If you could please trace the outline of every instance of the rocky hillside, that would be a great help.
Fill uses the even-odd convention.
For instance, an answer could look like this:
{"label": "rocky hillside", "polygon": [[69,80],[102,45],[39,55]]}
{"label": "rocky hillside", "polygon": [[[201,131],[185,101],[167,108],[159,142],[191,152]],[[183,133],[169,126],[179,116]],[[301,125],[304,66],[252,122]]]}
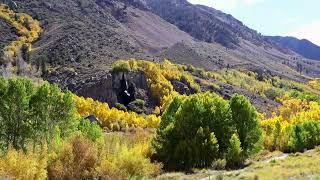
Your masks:
{"label": "rocky hillside", "polygon": [[320,47],[315,44],[314,44],[308,40],[304,39],[301,40],[294,37],[286,37],[276,36],[272,37],[270,36],[266,38],[268,38],[282,46],[283,46],[290,49],[295,52],[307,58],[316,60],[320,60]]}
{"label": "rocky hillside", "polygon": [[188,33],[200,41],[204,41],[209,43],[216,42],[221,44],[226,47],[231,48],[236,48],[239,44],[241,38],[251,41],[258,45],[263,44],[263,38],[257,32],[246,27],[243,23],[229,15],[217,10],[205,6],[197,5],[193,5],[185,0],[151,0],[146,2],[152,11],[171,23],[174,24],[182,30]]}
{"label": "rocky hillside", "polygon": [[49,66],[50,71],[70,71],[77,75],[66,78],[60,77],[61,72],[53,73],[57,83],[62,84],[68,83],[75,84],[100,74],[110,69],[111,63],[119,59],[135,58],[161,62],[165,57],[179,64],[190,64],[210,70],[224,67],[250,70],[285,77],[299,81],[305,81],[307,77],[320,77],[320,63],[305,58],[287,48],[282,47],[265,38],[255,31],[247,27],[241,22],[231,16],[209,7],[193,5],[184,0],[152,0],[148,1],[138,0],[15,0],[17,7],[15,11],[27,13],[39,21],[43,31],[40,38],[34,43],[31,54],[31,62],[35,63],[45,61]]}
{"label": "rocky hillside", "polygon": [[[153,12],[186,32],[199,41],[206,42],[212,44],[217,43],[225,47],[228,52],[229,57],[225,57],[216,52],[214,53],[220,55],[219,61],[224,61],[225,66],[228,63],[237,67],[256,68],[260,68],[262,67],[278,74],[286,75],[292,78],[297,75],[293,72],[297,70],[297,64],[301,64],[304,68],[304,73],[313,76],[319,73],[317,69],[306,64],[318,64],[315,62],[307,62],[307,59],[289,48],[273,41],[263,36],[259,33],[246,26],[240,21],[236,19],[231,15],[212,8],[200,5],[194,5],[185,0],[151,0],[146,2],[148,8]],[[240,62],[234,62],[230,56],[236,56],[238,60],[241,59]],[[197,46],[196,50],[204,49]],[[208,49],[206,44],[204,48]],[[197,54],[203,54],[202,52]]]}
{"label": "rocky hillside", "polygon": [[[13,28],[8,24],[4,21],[0,19],[0,48],[1,50],[5,48],[5,46],[9,44],[9,43],[17,38],[16,34],[14,30],[14,28]],[[3,51],[0,51],[0,58],[3,57]]]}

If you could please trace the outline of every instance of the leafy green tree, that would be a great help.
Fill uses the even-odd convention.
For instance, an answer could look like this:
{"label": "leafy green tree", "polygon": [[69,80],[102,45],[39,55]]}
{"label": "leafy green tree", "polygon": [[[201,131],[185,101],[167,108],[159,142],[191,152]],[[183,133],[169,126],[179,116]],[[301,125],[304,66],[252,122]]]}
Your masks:
{"label": "leafy green tree", "polygon": [[245,96],[241,95],[235,95],[231,98],[230,102],[230,106],[232,114],[232,120],[234,125],[235,125],[238,136],[241,143],[244,155],[244,156],[248,156],[256,152],[261,149],[260,143],[262,132],[257,115],[257,113],[255,109],[251,104],[250,102]]}
{"label": "leafy green tree", "polygon": [[57,125],[60,129],[61,133],[61,137],[67,137],[77,130],[77,128],[79,121],[78,122],[79,116],[78,118],[76,107],[73,99],[73,95],[70,91],[64,92],[66,93],[61,93],[61,90],[56,85],[52,85],[53,87],[53,92],[58,94],[57,95],[53,97],[51,102],[53,106],[52,110],[50,114],[50,117],[51,121],[56,125],[50,126],[53,128]]}
{"label": "leafy green tree", "polygon": [[305,144],[303,138],[303,130],[301,126],[297,125],[298,126],[294,126],[292,132],[293,136],[292,134],[292,139],[290,147],[291,147],[293,151],[298,151],[302,152],[305,147]]}
{"label": "leafy green tree", "polygon": [[6,83],[4,79],[1,79],[2,83],[1,84],[0,114],[2,134],[1,139],[3,148],[7,149],[11,145],[17,149],[25,149],[25,145],[27,140],[30,135],[32,129],[31,128],[28,117],[29,116],[28,112],[29,104],[28,105],[29,100],[34,88],[30,81],[20,80],[16,80],[10,79]]}
{"label": "leafy green tree", "polygon": [[[245,158],[256,151],[261,138],[261,132],[255,110],[247,99],[242,96],[234,96],[230,102],[223,99],[217,95],[212,93],[199,93],[187,97],[181,96],[174,98],[164,113],[161,120],[160,127],[157,131],[157,134],[152,143],[155,151],[154,158],[164,163],[165,168],[174,169],[188,169],[196,167],[209,167],[217,159],[222,159],[226,157],[229,150],[234,156],[231,164],[243,162],[237,157]],[[239,137],[232,137],[233,134],[239,134]]]}
{"label": "leafy green tree", "polygon": [[243,160],[242,156],[243,152],[242,148],[241,147],[241,143],[239,139],[237,134],[233,134],[230,140],[229,141],[229,146],[227,151],[227,155],[226,155],[228,166],[232,167],[236,167],[241,165]]}
{"label": "leafy green tree", "polygon": [[60,89],[56,85],[52,85],[45,83],[37,89],[36,93],[32,97],[30,100],[30,117],[32,126],[34,130],[33,131],[32,139],[37,143],[37,139],[41,141],[44,139],[50,144],[51,139],[53,139],[56,127],[57,126],[60,130],[60,134],[63,138],[71,134],[69,133],[76,131],[77,123],[76,111],[72,96],[70,92],[62,93]]}
{"label": "leafy green tree", "polygon": [[160,127],[159,129],[163,129],[167,127],[169,124],[174,122],[175,121],[174,117],[176,113],[181,106],[185,98],[185,96],[178,96],[174,98],[170,104],[166,109],[162,116],[161,120]]}
{"label": "leafy green tree", "polygon": [[199,167],[207,167],[212,165],[213,160],[215,160],[218,156],[219,149],[219,145],[214,133],[212,131],[211,134],[209,128],[204,129],[201,127],[200,127],[197,132],[196,136],[195,137],[195,144],[198,149],[196,152],[198,153],[196,157],[198,158],[196,160]]}
{"label": "leafy green tree", "polygon": [[229,125],[230,120],[228,103],[224,100],[216,95],[211,93],[204,93],[183,97],[176,97],[169,106],[163,115],[156,137],[153,141],[153,146],[156,152],[156,158],[165,163],[166,168],[179,169],[189,169],[193,167],[207,167],[211,165],[213,161],[219,157],[220,143],[224,145],[223,139],[228,137],[228,133],[223,134],[223,131],[231,132]]}
{"label": "leafy green tree", "polygon": [[6,149],[11,145],[16,149],[25,149],[28,143],[32,141],[34,145],[44,142],[50,144],[55,135],[54,134],[58,127],[61,137],[65,137],[77,130],[77,115],[71,92],[62,93],[60,89],[55,85],[51,85],[45,82],[42,86],[36,87],[30,80],[20,79],[12,79],[6,80],[0,77],[0,131],[1,135],[0,140],[1,149]]}
{"label": "leafy green tree", "polygon": [[92,123],[88,120],[86,119],[82,119],[79,124],[78,128],[82,135],[88,139],[89,139],[94,142],[100,138],[102,137],[102,130],[101,128],[96,122]]}
{"label": "leafy green tree", "polygon": [[297,151],[302,151],[305,149],[311,149],[320,144],[320,123],[315,121],[310,121],[308,122],[300,123],[293,126],[291,132],[289,145],[292,151],[296,152]]}
{"label": "leafy green tree", "polygon": [[303,126],[304,134],[303,132],[305,142],[305,146],[307,149],[311,149],[320,144],[320,122],[314,121],[309,121],[311,122],[306,122],[301,124],[302,128]]}

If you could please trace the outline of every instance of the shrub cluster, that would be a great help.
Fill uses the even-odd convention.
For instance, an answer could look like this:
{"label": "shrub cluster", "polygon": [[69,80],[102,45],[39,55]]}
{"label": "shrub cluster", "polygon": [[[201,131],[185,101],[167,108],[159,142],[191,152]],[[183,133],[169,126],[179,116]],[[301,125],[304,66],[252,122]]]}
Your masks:
{"label": "shrub cluster", "polygon": [[165,60],[159,64],[147,61],[137,60],[132,59],[127,61],[123,60],[118,61],[113,64],[113,71],[143,71],[146,75],[148,79],[149,85],[155,98],[158,100],[162,111],[166,108],[177,92],[175,92],[170,80],[186,81],[196,92],[200,92],[201,90],[200,86],[196,82],[197,77],[208,80],[202,80],[203,83],[210,84],[215,87],[217,86],[209,81],[211,79],[209,78],[233,85],[276,101],[283,96],[288,96],[292,98],[306,99],[309,101],[316,101],[320,102],[320,90],[316,88],[319,86],[319,80],[313,80],[308,83],[310,84],[304,84],[281,78],[274,76],[275,77],[267,76],[262,78],[256,73],[249,71],[243,71],[232,69],[221,69],[213,71],[206,71],[200,68],[197,68],[191,65],[184,65],[174,64],[167,60]]}
{"label": "shrub cluster", "polygon": [[173,86],[170,81],[173,80],[186,81],[190,87],[196,91],[196,92],[200,92],[200,86],[195,82],[195,78],[187,70],[187,66],[174,64],[167,60],[164,60],[162,63],[158,64],[149,61],[137,60],[132,59],[124,62],[124,60],[118,61],[113,64],[113,71],[140,71],[144,72],[147,78],[149,86],[151,90],[152,94],[158,102],[162,110],[163,110],[168,106],[170,102],[178,93],[174,90]]}
{"label": "shrub cluster", "polygon": [[295,82],[287,79],[276,77],[278,76],[270,77],[265,77],[261,79],[257,74],[250,71],[241,71],[233,69],[221,69],[223,70],[209,71],[206,73],[208,77],[226,83],[245,89],[253,93],[269,98],[269,99],[278,101],[278,98],[282,98],[284,96],[289,96],[293,98],[306,99],[310,101],[320,101],[320,92],[317,88],[317,80],[310,81],[310,84],[306,84]]}
{"label": "shrub cluster", "polygon": [[1,179],[30,179],[39,180],[46,179],[47,175],[47,155],[45,150],[40,153],[36,154],[31,152],[25,153],[24,152],[15,150],[11,148],[12,149],[9,149],[6,155],[0,159],[0,175]]}
{"label": "shrub cluster", "polygon": [[311,81],[310,80],[309,85],[315,89],[320,91],[320,79],[316,79]]}
{"label": "shrub cluster", "polygon": [[95,101],[91,98],[87,98],[79,97],[74,95],[73,98],[76,104],[77,110],[80,115],[84,117],[84,116],[93,115],[97,117],[101,122],[103,127],[107,128],[113,131],[119,131],[123,129],[140,127],[141,128],[157,128],[160,122],[160,118],[155,115],[140,115],[134,112],[128,112],[114,108],[109,108],[108,103],[102,103],[98,101]]}
{"label": "shrub cluster", "polygon": [[40,34],[42,31],[38,21],[34,19],[30,16],[24,13],[15,13],[14,11],[10,10],[8,6],[4,5],[0,5],[0,18],[5,20],[6,21],[12,26],[17,29],[18,35],[19,35],[18,39],[12,42],[11,43],[11,44],[6,47],[7,54],[12,56],[13,57],[17,56],[18,52],[22,46],[26,46],[28,51],[31,51],[31,43],[38,39]]}
{"label": "shrub cluster", "polygon": [[151,177],[157,175],[161,173],[162,165],[158,163],[151,163],[150,157],[151,151],[150,140],[150,136],[142,132],[137,131],[139,132],[133,136],[125,138],[120,136],[110,136],[106,138],[106,149],[104,158],[103,158],[99,167],[99,172],[100,170],[102,176],[108,179],[143,179],[143,177]]}
{"label": "shrub cluster", "polygon": [[259,144],[261,137],[261,131],[259,122],[257,118],[257,114],[255,109],[245,97],[236,94],[230,101],[224,100],[216,94],[208,93],[202,93],[184,97],[176,97],[164,113],[160,125],[153,143],[155,151],[154,155],[156,159],[164,163],[165,167],[169,169],[188,169],[196,167],[210,167],[214,161],[220,159],[227,159],[228,166],[233,166],[240,165],[244,159],[248,157],[259,149]]}
{"label": "shrub cluster", "polygon": [[151,177],[159,174],[162,168],[161,164],[151,163],[149,157],[150,151],[149,138],[145,138],[146,135],[137,133],[129,136],[119,135],[108,135],[104,138],[96,142],[91,141],[79,134],[75,134],[67,139],[52,144],[53,147],[49,150],[45,148],[32,148],[28,149],[27,153],[17,150],[11,149],[4,155],[0,159],[0,177],[7,179],[94,179],[141,179]]}
{"label": "shrub cluster", "polygon": [[316,102],[309,102],[305,100],[295,99],[283,99],[282,102],[283,105],[278,109],[279,115],[275,114],[272,118],[262,121],[262,127],[264,130],[265,138],[264,144],[266,149],[272,150],[278,150],[288,152],[292,152],[301,151],[305,149],[311,149],[320,144],[319,124],[320,120],[320,104]]}

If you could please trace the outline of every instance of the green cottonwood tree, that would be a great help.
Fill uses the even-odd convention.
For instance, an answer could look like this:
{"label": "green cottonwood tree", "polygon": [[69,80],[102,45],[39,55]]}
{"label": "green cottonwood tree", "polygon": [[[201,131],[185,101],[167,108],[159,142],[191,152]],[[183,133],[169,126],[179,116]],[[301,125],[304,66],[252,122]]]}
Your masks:
{"label": "green cottonwood tree", "polygon": [[227,160],[228,166],[232,167],[236,167],[242,164],[243,158],[242,156],[243,152],[242,148],[241,147],[241,143],[239,139],[237,134],[233,134],[230,140],[229,141],[229,146],[227,152],[226,158]]}
{"label": "green cottonwood tree", "polygon": [[[188,96],[177,97],[173,100],[164,113],[161,120],[160,127],[157,131],[157,134],[152,143],[155,150],[154,156],[156,160],[163,162],[166,168],[173,169],[188,169],[196,167],[208,167],[218,158],[223,159],[229,154],[234,155],[231,160],[241,164],[239,157],[244,158],[258,150],[257,145],[261,137],[261,132],[255,109],[245,97],[236,95],[229,101],[225,100],[213,93],[200,93]],[[239,136],[233,136],[233,134],[238,134]]]}
{"label": "green cottonwood tree", "polygon": [[19,149],[24,148],[32,129],[29,122],[29,110],[28,112],[29,104],[28,104],[31,94],[33,93],[34,87],[30,81],[20,80],[13,80],[11,79],[7,81],[1,78],[0,81],[1,81],[0,114],[2,134],[1,139],[1,144],[7,149],[11,144],[15,148]]}
{"label": "green cottonwood tree", "polygon": [[6,149],[11,145],[16,149],[26,149],[27,144],[30,142],[34,142],[34,144],[45,141],[49,143],[54,136],[54,134],[57,128],[59,129],[62,137],[64,137],[77,129],[77,120],[76,122],[77,115],[71,92],[62,93],[60,89],[55,85],[50,85],[46,83],[39,87],[34,86],[30,80],[20,79],[12,79],[6,80],[0,77],[0,134],[1,132],[0,141],[0,145],[2,149]]}
{"label": "green cottonwood tree", "polygon": [[235,95],[231,98],[230,102],[230,106],[232,114],[232,120],[234,125],[235,125],[238,136],[241,143],[241,146],[243,150],[244,156],[248,156],[254,153],[260,149],[259,143],[261,139],[262,131],[257,117],[257,113],[254,107],[253,107],[248,99],[242,95]]}
{"label": "green cottonwood tree", "polygon": [[211,93],[202,93],[185,97],[176,97],[169,106],[163,115],[160,127],[157,132],[157,136],[153,141],[153,146],[156,152],[155,158],[165,163],[166,168],[179,169],[189,169],[193,167],[207,167],[211,165],[213,161],[219,157],[220,142],[222,145],[224,137],[229,141],[228,133],[223,134],[223,131],[228,132],[232,131],[228,127],[230,119],[228,102],[216,95]]}

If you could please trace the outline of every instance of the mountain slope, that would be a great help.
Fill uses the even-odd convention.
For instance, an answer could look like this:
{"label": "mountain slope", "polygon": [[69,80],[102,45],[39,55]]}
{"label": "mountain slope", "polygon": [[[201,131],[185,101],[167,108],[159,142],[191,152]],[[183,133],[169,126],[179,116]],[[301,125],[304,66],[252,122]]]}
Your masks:
{"label": "mountain slope", "polygon": [[[233,67],[243,67],[251,69],[265,69],[279,75],[284,75],[292,78],[296,78],[300,76],[297,72],[297,64],[303,64],[304,69],[303,73],[309,76],[317,76],[319,73],[318,67],[310,66],[310,64],[318,66],[316,62],[308,62],[302,61],[303,57],[287,48],[279,45],[246,26],[240,21],[229,15],[215,9],[200,5],[194,5],[185,0],[150,0],[145,2],[151,11],[188,33],[196,39],[211,44],[218,43],[225,47],[227,52],[227,56],[221,56],[219,53],[219,62],[224,61],[223,65],[230,65]],[[206,50],[211,46],[205,45]],[[239,61],[232,61],[233,57]]]}
{"label": "mountain slope", "polygon": [[231,16],[215,9],[200,5],[193,5],[185,0],[150,0],[146,2],[153,12],[165,19],[169,22],[174,24],[181,29],[199,40],[211,43],[213,42],[217,42],[225,46],[230,48],[234,48],[239,45],[239,37],[244,39],[249,40],[258,44],[262,42],[262,37],[255,31],[248,28],[241,22]]}
{"label": "mountain slope", "polygon": [[304,39],[301,40],[294,37],[289,37],[273,36],[269,36],[266,38],[268,38],[275,42],[276,43],[280,44],[280,45],[290,49],[295,52],[307,58],[316,60],[320,60],[320,47],[314,44],[308,40]]}
{"label": "mountain slope", "polygon": [[[18,7],[17,11],[29,14],[40,21],[43,32],[39,40],[33,44],[33,49],[31,56],[32,62],[46,61],[54,71],[58,71],[66,67],[71,68],[78,75],[71,78],[78,82],[110,69],[111,63],[119,59],[135,58],[158,61],[168,58],[175,62],[183,64],[191,64],[208,69],[216,69],[225,67],[250,69],[257,72],[263,71],[269,74],[282,76],[301,81],[305,79],[297,70],[297,63],[300,62],[304,68],[303,74],[313,77],[320,76],[319,62],[308,60],[301,61],[303,57],[286,48],[279,46],[259,34],[231,16],[212,8],[191,4],[184,0],[151,0],[147,1],[141,0],[23,0],[16,0]],[[64,78],[59,78],[59,73],[57,73],[58,84],[63,84]]]}
{"label": "mountain slope", "polygon": [[79,0],[52,0],[46,1],[42,0],[38,1],[30,0],[17,0],[19,11],[30,14],[41,22],[44,31],[40,39],[33,45],[34,49],[32,56],[34,62],[44,59],[53,67],[66,66],[72,67],[79,70],[79,74],[85,74],[91,71],[104,70],[108,69],[113,61],[120,59],[134,58],[153,59],[152,55],[181,41],[186,40],[192,40],[192,37],[177,28],[151,12],[138,9],[133,6],[117,0],[108,1],[104,0],[89,0],[85,1]]}

